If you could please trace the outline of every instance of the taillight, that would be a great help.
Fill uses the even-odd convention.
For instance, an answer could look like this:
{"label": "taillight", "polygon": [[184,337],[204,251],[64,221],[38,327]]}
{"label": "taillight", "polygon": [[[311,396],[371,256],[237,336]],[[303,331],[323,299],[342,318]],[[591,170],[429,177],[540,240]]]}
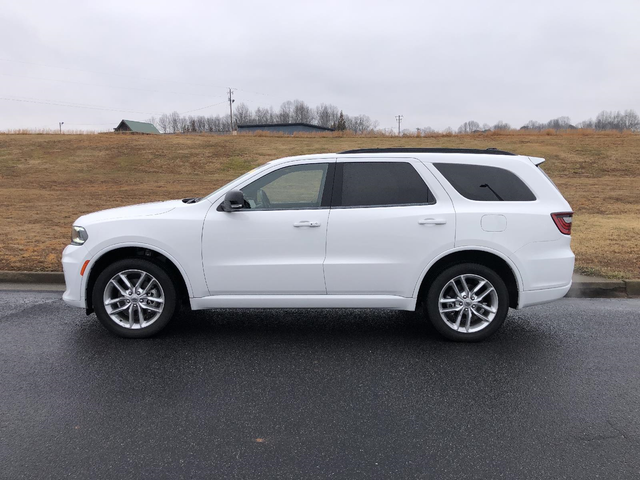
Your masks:
{"label": "taillight", "polygon": [[552,213],[551,216],[557,227],[562,234],[569,235],[571,234],[572,220],[573,212],[563,212],[561,213]]}

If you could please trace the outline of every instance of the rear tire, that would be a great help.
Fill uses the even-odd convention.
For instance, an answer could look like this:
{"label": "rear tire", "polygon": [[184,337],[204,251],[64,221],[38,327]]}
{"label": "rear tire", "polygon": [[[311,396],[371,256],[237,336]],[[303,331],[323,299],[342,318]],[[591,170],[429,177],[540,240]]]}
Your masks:
{"label": "rear tire", "polygon": [[155,335],[165,327],[173,317],[176,307],[177,295],[175,285],[165,270],[156,263],[145,259],[131,258],[117,261],[107,267],[99,274],[92,292],[92,301],[97,318],[111,333],[126,338],[145,338]]}
{"label": "rear tire", "polygon": [[504,322],[509,308],[509,299],[508,290],[502,278],[493,270],[483,265],[470,263],[464,263],[447,268],[436,277],[430,286],[426,298],[426,311],[428,319],[437,331],[447,339],[462,342],[475,342],[484,340],[495,333]]}

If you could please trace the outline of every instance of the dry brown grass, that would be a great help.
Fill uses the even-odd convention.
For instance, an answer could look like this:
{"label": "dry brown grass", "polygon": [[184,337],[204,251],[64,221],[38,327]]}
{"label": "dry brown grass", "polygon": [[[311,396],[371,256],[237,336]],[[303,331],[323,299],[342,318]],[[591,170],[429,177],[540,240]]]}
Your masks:
{"label": "dry brown grass", "polygon": [[434,135],[404,138],[324,134],[287,136],[269,135],[212,136],[202,135],[133,136],[129,135],[0,135],[0,232],[3,247],[0,252],[0,270],[57,271],[61,269],[60,254],[68,240],[69,227],[79,215],[101,209],[148,201],[204,195],[242,173],[269,160],[288,155],[329,152],[366,147],[435,147],[496,148],[546,158],[545,169],[555,181],[576,212],[573,241],[578,267],[583,272],[613,277],[640,278],[640,135],[612,133],[578,132],[559,134],[552,131],[538,134],[517,132],[474,135]]}

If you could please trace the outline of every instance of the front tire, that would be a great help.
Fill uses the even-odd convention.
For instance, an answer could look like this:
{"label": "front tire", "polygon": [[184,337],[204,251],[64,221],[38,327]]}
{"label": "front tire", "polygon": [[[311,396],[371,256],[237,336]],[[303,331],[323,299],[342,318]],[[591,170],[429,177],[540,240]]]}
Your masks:
{"label": "front tire", "polygon": [[169,323],[175,311],[177,298],[176,289],[170,277],[162,267],[151,261],[144,259],[131,258],[117,261],[107,267],[99,274],[92,292],[93,305],[97,317],[104,327],[116,335],[127,338],[145,338],[155,335]]}
{"label": "front tire", "polygon": [[507,287],[501,277],[493,270],[483,265],[468,263],[464,263],[447,268],[434,279],[427,293],[426,302],[427,317],[436,330],[447,339],[462,342],[475,342],[483,340],[494,334],[503,324],[509,309],[509,299]]}

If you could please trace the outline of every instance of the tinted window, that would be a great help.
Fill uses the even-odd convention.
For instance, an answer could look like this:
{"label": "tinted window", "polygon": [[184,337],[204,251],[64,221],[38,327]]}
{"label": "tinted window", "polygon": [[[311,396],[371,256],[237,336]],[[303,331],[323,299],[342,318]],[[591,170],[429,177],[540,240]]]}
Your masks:
{"label": "tinted window", "polygon": [[339,205],[347,207],[405,205],[430,203],[433,199],[428,188],[416,170],[411,164],[402,162],[340,163],[343,173],[342,177],[341,198],[336,199]]}
{"label": "tinted window", "polygon": [[520,178],[508,170],[496,167],[476,165],[458,164],[434,163],[434,165],[453,187],[463,196],[471,200],[484,201],[535,201],[536,197]]}
{"label": "tinted window", "polygon": [[250,209],[289,209],[312,208],[320,207],[328,168],[328,164],[312,164],[287,167],[272,172],[262,177],[241,189]]}

